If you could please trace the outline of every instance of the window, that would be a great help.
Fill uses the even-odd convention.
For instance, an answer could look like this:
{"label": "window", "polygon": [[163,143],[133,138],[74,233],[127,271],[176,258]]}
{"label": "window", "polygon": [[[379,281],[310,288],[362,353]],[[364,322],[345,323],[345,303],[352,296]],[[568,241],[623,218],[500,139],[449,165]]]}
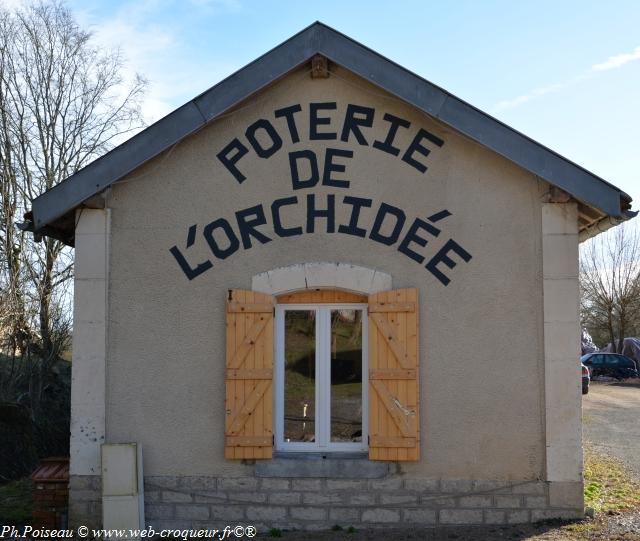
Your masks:
{"label": "window", "polygon": [[370,460],[412,461],[420,458],[418,322],[418,300],[416,288],[405,288],[364,295],[337,290],[313,289],[284,294],[277,297],[257,292],[237,289],[228,290],[226,295],[225,382],[225,425],[224,454],[227,459],[271,459],[274,449],[296,451],[367,451]]}
{"label": "window", "polygon": [[367,304],[342,303],[338,304],[279,304],[276,308],[275,411],[275,449],[286,451],[363,451],[367,449],[367,354]]}

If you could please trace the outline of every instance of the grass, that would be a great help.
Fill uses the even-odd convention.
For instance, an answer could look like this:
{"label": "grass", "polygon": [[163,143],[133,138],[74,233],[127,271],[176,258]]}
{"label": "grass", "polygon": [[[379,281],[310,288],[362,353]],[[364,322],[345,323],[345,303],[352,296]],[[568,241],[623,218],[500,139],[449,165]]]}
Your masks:
{"label": "grass", "polygon": [[[596,513],[606,513],[610,511],[622,511],[640,507],[640,485],[631,479],[627,470],[622,462],[606,454],[584,446],[584,501],[585,507],[592,507]],[[600,527],[599,523],[591,521],[581,521],[562,526],[563,530],[579,533],[593,532]]]}
{"label": "grass", "polygon": [[0,486],[0,524],[8,524],[21,525],[30,524],[32,516],[32,508],[33,504],[32,497],[32,481],[28,478],[24,478]]}
{"label": "grass", "polygon": [[640,485],[632,480],[623,464],[618,460],[606,454],[598,452],[591,448],[585,446],[584,453],[584,488],[585,506],[594,508],[596,512],[605,512],[611,510],[622,510],[635,508],[640,506]]}

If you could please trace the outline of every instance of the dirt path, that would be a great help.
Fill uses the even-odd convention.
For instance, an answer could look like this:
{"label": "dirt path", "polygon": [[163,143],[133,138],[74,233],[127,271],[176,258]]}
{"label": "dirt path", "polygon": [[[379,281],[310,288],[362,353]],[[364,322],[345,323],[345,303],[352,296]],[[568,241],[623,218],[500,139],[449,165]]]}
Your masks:
{"label": "dirt path", "polygon": [[640,481],[640,385],[608,384],[592,382],[589,394],[583,396],[583,440],[597,450],[605,453],[609,453],[624,462],[633,475]]}

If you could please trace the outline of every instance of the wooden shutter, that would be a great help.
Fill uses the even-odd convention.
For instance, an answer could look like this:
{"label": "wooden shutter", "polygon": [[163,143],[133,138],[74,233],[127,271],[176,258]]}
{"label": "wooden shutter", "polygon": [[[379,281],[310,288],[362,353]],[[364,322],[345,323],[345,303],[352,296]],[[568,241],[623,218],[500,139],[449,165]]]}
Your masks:
{"label": "wooden shutter", "polygon": [[274,298],[268,295],[250,291],[238,290],[229,290],[227,299],[226,318],[226,372],[225,385],[226,389],[225,416],[225,459],[250,459],[271,458],[273,444],[272,415],[273,347],[273,322]]}
{"label": "wooden shutter", "polygon": [[419,459],[419,378],[417,289],[410,288],[382,292],[369,296],[368,306],[369,330],[368,346],[369,380],[369,459],[376,460],[408,461]]}

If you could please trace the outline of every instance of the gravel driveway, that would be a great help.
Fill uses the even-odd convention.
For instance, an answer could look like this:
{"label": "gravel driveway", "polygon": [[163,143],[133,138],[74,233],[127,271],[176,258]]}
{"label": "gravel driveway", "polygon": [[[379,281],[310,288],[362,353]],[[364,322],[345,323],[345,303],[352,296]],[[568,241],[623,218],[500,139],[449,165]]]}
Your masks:
{"label": "gravel driveway", "polygon": [[583,396],[583,441],[599,451],[610,454],[624,462],[632,474],[640,481],[640,384],[620,383],[605,384],[593,381],[588,395]]}

